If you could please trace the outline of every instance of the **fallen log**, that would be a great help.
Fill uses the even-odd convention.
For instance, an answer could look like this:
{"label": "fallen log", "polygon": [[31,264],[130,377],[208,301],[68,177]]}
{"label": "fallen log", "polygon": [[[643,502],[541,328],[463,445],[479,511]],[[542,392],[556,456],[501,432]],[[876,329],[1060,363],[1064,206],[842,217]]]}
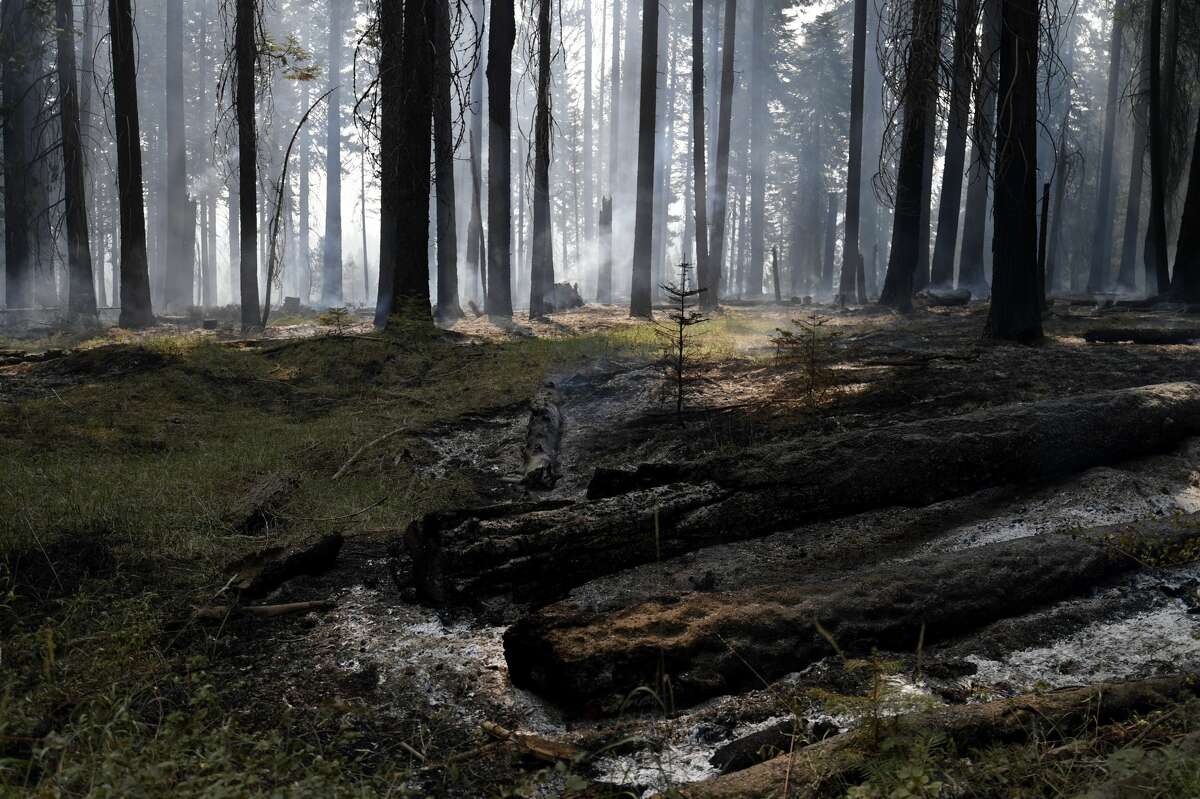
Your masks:
{"label": "fallen log", "polygon": [[[981,704],[952,706],[899,717],[889,721],[889,734],[939,732],[952,740],[956,751],[963,755],[989,745],[1022,743],[1029,740],[1062,740],[1091,733],[1097,725],[1121,722],[1132,717],[1165,708],[1200,695],[1200,682],[1192,674],[1139,681],[1104,683],[1093,686],[1022,696]],[[806,799],[829,795],[829,789],[842,783],[861,781],[861,770],[873,755],[867,729],[861,728],[782,755],[748,769],[680,788],[677,795],[689,799],[785,799]]]}
{"label": "fallen log", "polygon": [[290,615],[303,614],[311,612],[333,610],[336,606],[336,602],[329,600],[323,600],[262,606],[208,606],[196,608],[194,618],[201,622],[219,623],[236,616],[247,616],[257,618],[277,618]]}
{"label": "fallen log", "polygon": [[971,290],[963,289],[930,289],[926,291],[927,304],[932,307],[959,307],[968,305],[972,298]]}
{"label": "fallen log", "polygon": [[1200,341],[1200,329],[1119,328],[1121,329],[1099,329],[1087,331],[1084,336],[1085,341],[1092,343],[1114,344],[1127,343],[1139,345],[1187,345]]}
{"label": "fallen log", "polygon": [[1169,449],[1183,438],[1200,432],[1200,385],[1178,383],[1006,406],[957,416],[838,435],[804,447],[788,441],[697,462],[647,464],[630,471],[597,469],[588,491],[593,500],[550,511],[488,519],[459,514],[431,516],[413,523],[404,535],[420,597],[432,603],[469,602],[506,594],[522,601],[542,602],[595,577],[720,543],[757,538],[812,522],[893,506],[920,507],[994,486],[1048,479]]}
{"label": "fallen log", "polygon": [[921,638],[927,646],[974,631],[995,620],[1016,616],[1086,592],[1108,580],[1152,562],[1159,565],[1195,558],[1200,551],[1200,514],[1080,532],[1029,537],[879,566],[834,579],[731,592],[701,592],[643,603],[609,613],[590,613],[569,602],[559,602],[528,615],[504,633],[504,648],[512,683],[547,696],[573,715],[604,716],[621,712],[640,688],[669,692],[676,706],[686,706],[714,696],[747,690],[805,667],[834,653],[864,654],[875,648],[891,651],[915,651]]}
{"label": "fallen log", "polygon": [[272,547],[249,555],[227,566],[225,572],[231,575],[229,587],[242,599],[254,599],[263,597],[271,593],[288,581],[302,575],[319,575],[333,568],[343,543],[343,535],[335,533],[323,537],[309,544],[290,547]]}
{"label": "fallen log", "polygon": [[523,466],[522,484],[528,488],[538,490],[553,489],[561,474],[560,465],[560,453],[564,419],[561,409],[561,396],[554,383],[547,382],[532,403],[525,445],[522,450]]}

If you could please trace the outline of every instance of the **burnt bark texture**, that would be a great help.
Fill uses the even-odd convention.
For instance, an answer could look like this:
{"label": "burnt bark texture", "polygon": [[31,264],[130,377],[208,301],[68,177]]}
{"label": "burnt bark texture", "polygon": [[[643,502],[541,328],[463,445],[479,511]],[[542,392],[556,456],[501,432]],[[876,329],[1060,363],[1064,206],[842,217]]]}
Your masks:
{"label": "burnt bark texture", "polygon": [[710,310],[718,307],[723,264],[727,245],[726,238],[726,226],[728,215],[730,146],[731,140],[732,113],[737,12],[737,0],[726,0],[720,102],[716,149],[716,160],[714,180],[713,213],[709,251],[709,274],[700,282],[707,288],[701,302],[704,308]]}
{"label": "burnt bark texture", "polygon": [[637,178],[630,309],[631,316],[647,318],[652,317],[652,263],[656,120],[657,114],[657,79],[659,24],[659,0],[644,0],[641,56]]}
{"label": "burnt bark texture", "polygon": [[434,106],[435,166],[437,204],[436,220],[437,230],[437,295],[436,315],[439,322],[448,323],[461,318],[463,314],[459,301],[457,223],[456,217],[454,167],[455,144],[452,120],[452,60],[451,23],[449,0],[434,0],[435,6],[434,35],[436,80]]}
{"label": "burnt bark texture", "polygon": [[329,32],[328,47],[329,95],[326,134],[326,198],[325,231],[323,241],[321,304],[324,307],[337,307],[343,304],[342,225],[342,158],[341,67],[344,30],[344,6],[350,0],[329,0]]}
{"label": "burnt bark texture", "polygon": [[676,704],[689,705],[713,696],[744,691],[799,670],[839,651],[849,656],[914,649],[923,632],[925,644],[934,644],[1091,590],[1101,582],[1142,567],[1139,559],[1125,553],[1145,547],[1180,550],[1200,538],[1200,519],[1193,517],[1089,530],[1078,534],[1034,536],[871,568],[842,578],[808,583],[792,583],[746,592],[696,592],[676,600],[654,600],[609,614],[579,614],[572,605],[546,607],[520,620],[504,636],[510,676],[516,685],[538,691],[570,711],[607,716],[620,711],[633,691],[642,686],[660,687],[667,676]]}
{"label": "burnt bark texture", "polygon": [[142,157],[138,106],[133,12],[130,0],[109,0],[109,13],[115,124],[118,155],[118,183],[120,227],[120,326],[130,328],[146,327],[154,323],[151,301],[146,242],[145,212],[143,194]]}
{"label": "burnt bark texture", "polygon": [[1123,4],[1119,3],[1114,9],[1110,47],[1110,57],[1105,118],[1102,147],[1100,155],[1100,173],[1096,205],[1096,213],[1090,257],[1091,263],[1087,288],[1089,293],[1097,293],[1106,290],[1110,283],[1112,237],[1114,210],[1116,197],[1113,185],[1114,155],[1120,87],[1123,77],[1122,69],[1124,46]]}
{"label": "burnt bark texture", "polygon": [[518,601],[543,602],[595,577],[719,543],[757,538],[808,523],[891,506],[919,507],[993,486],[1049,479],[1167,449],[1200,430],[1200,386],[1183,382],[1000,407],[962,415],[834,436],[801,448],[788,440],[737,455],[694,462],[645,464],[632,471],[597,470],[589,487],[590,501],[532,513],[496,511],[485,518],[469,511],[431,515],[410,525],[403,541],[413,560],[413,581],[424,600],[436,604],[473,602],[505,594]]}
{"label": "burnt bark texture", "polygon": [[993,261],[994,265],[992,301],[985,332],[993,339],[1032,342],[1042,337],[1041,300],[1042,295],[1037,264],[1037,91],[1039,16],[1037,0],[1003,0],[1003,17],[998,95],[1005,100],[999,104],[996,137],[996,179],[994,209]]}
{"label": "burnt bark texture", "polygon": [[561,405],[561,396],[554,383],[547,383],[531,403],[531,409],[525,444],[522,450],[522,484],[531,489],[548,490],[554,488],[561,474],[560,455],[564,421]]}
{"label": "burnt bark texture", "polygon": [[537,30],[538,66],[537,93],[534,126],[535,143],[534,168],[532,264],[530,282],[530,318],[543,318],[549,313],[554,286],[554,263],[550,188],[551,108],[551,0],[538,0],[538,21]]}
{"label": "burnt bark texture", "polygon": [[[855,0],[852,54],[851,107],[848,164],[846,191],[846,210],[843,253],[839,291],[845,297],[849,298],[854,288],[855,299],[865,299],[865,286],[858,285],[858,275],[861,264],[861,223],[863,156],[863,129],[864,125],[867,20],[867,0]],[[776,274],[776,291],[778,300],[779,280]]]}
{"label": "burnt bark texture", "polygon": [[985,296],[988,291],[984,260],[986,224],[996,116],[996,85],[1000,43],[1000,9],[1002,0],[983,0],[984,6],[980,55],[981,69],[976,83],[972,141],[973,150],[968,180],[967,200],[964,215],[963,236],[957,285],[970,290],[978,296]]}
{"label": "burnt bark texture", "polygon": [[257,134],[256,129],[255,90],[257,62],[256,11],[256,0],[237,0],[235,23],[235,103],[238,133],[238,191],[240,250],[239,255],[240,273],[241,322],[244,329],[255,328],[260,322],[258,270],[258,217]]}
{"label": "burnt bark texture", "polygon": [[68,316],[75,320],[94,323],[97,319],[96,289],[93,273],[88,222],[85,170],[75,53],[75,30],[72,0],[56,0],[56,19],[58,30],[57,63],[63,166],[63,185],[69,273]]}
{"label": "burnt bark texture", "polygon": [[488,160],[487,291],[485,309],[489,316],[502,320],[512,318],[511,257],[512,251],[511,192],[511,103],[512,53],[516,36],[514,0],[496,0],[491,4],[487,70],[489,110]]}
{"label": "burnt bark texture", "polygon": [[692,0],[692,143],[694,194],[696,273],[700,288],[708,289],[712,273],[709,261],[708,176],[705,150],[706,136],[705,110],[704,41],[703,31],[704,15],[703,0]]}
{"label": "burnt bark texture", "polygon": [[1178,241],[1172,290],[1175,298],[1186,303],[1200,303],[1200,121],[1194,142],[1188,187]]}

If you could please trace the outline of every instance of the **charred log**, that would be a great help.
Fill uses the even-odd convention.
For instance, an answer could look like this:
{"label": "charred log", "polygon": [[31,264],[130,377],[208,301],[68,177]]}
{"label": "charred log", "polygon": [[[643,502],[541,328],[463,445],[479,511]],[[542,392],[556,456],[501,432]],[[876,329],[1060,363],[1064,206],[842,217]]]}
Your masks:
{"label": "charred log", "polygon": [[1140,345],[1183,345],[1195,343],[1200,340],[1200,329],[1106,329],[1086,331],[1084,338],[1087,342],[1111,344],[1128,343]]}
{"label": "charred log", "polygon": [[1048,479],[1165,450],[1186,436],[1200,433],[1200,385],[1166,384],[1004,407],[951,417],[841,435],[804,449],[789,441],[707,461],[644,465],[633,471],[597,470],[588,492],[595,501],[529,514],[490,518],[459,514],[435,516],[413,523],[404,535],[420,596],[433,603],[472,601],[506,593],[521,601],[545,601],[595,577],[715,544],[755,538],[808,523],[890,506],[920,507],[994,486]]}
{"label": "charred log", "polygon": [[523,466],[522,484],[531,489],[548,490],[553,488],[561,475],[560,454],[564,418],[561,409],[561,396],[554,383],[547,383],[533,400],[525,445],[522,450]]}
{"label": "charred log", "polygon": [[912,651],[923,634],[926,645],[952,639],[1000,619],[1015,616],[1086,592],[1098,584],[1144,566],[1147,551],[1166,553],[1155,562],[1186,558],[1200,536],[1200,516],[1124,526],[1099,528],[1074,535],[1036,536],[871,568],[837,579],[805,583],[785,583],[759,590],[690,594],[678,599],[650,601],[611,613],[582,613],[570,602],[548,606],[515,624],[505,635],[505,651],[513,684],[536,690],[575,714],[606,715],[621,711],[638,688],[669,689],[676,705],[688,705],[712,696],[746,690],[805,667],[840,650],[851,656],[873,650]]}

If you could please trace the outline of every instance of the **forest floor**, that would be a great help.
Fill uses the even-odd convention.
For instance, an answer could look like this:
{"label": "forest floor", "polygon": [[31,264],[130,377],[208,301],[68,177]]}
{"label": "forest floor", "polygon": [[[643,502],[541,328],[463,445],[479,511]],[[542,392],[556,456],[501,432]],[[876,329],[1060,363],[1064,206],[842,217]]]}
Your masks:
{"label": "forest floor", "polygon": [[[333,328],[309,317],[282,318],[261,338],[168,325],[135,334],[13,336],[0,346],[0,794],[130,796],[637,796],[673,793],[691,796],[1200,796],[1200,707],[1191,681],[1123,715],[1054,716],[1053,699],[1070,686],[1116,685],[1200,670],[1200,566],[1190,557],[1157,563],[989,624],[985,620],[937,643],[860,649],[796,664],[787,675],[679,709],[658,693],[659,709],[581,717],[510,681],[503,634],[534,607],[506,596],[437,609],[418,601],[396,548],[407,527],[431,513],[530,502],[580,503],[596,468],[732,457],[782,442],[800,452],[843,435],[1030,402],[1198,378],[1200,341],[1170,346],[1086,343],[1085,332],[1123,328],[1200,329],[1185,309],[1102,308],[1057,302],[1047,317],[1047,339],[1035,348],[983,342],[985,307],[921,308],[905,318],[877,309],[738,304],[703,325],[691,353],[700,379],[688,393],[682,428],[667,404],[659,335],[617,308],[589,308],[504,330],[476,318],[446,332],[416,328],[381,335],[360,318]],[[554,599],[597,618],[652,600],[669,603],[751,587],[843,579],[1029,538],[1200,512],[1200,440],[1181,440],[1167,450],[1038,483],[999,485],[923,507],[886,507],[712,546],[600,576]],[[254,603],[330,602],[328,607],[271,618],[232,611],[233,564],[268,547],[300,548],[332,533],[345,541],[329,569],[289,580]],[[531,494],[519,482],[530,400],[550,380],[563,394],[562,476],[553,490]],[[1011,697],[1034,729],[958,735],[945,715]],[[771,338],[799,318],[818,326],[809,355],[781,360]],[[741,753],[732,766],[713,765],[722,749]]]}

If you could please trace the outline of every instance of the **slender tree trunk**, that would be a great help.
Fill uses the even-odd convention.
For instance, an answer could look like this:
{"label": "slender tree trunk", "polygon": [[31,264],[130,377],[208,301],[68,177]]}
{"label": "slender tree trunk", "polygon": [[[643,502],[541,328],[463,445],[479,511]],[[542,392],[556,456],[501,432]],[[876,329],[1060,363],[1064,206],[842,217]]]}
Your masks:
{"label": "slender tree trunk", "polygon": [[951,94],[950,111],[936,241],[932,263],[931,282],[934,286],[948,287],[954,284],[954,269],[958,238],[973,72],[972,67],[976,44],[975,35],[978,5],[975,0],[959,0],[955,32],[954,55],[954,82]]}
{"label": "slender tree trunk", "polygon": [[1110,283],[1113,218],[1115,195],[1113,180],[1114,155],[1120,85],[1123,80],[1122,68],[1124,44],[1124,3],[1116,5],[1113,14],[1105,123],[1100,159],[1100,174],[1096,200],[1096,215],[1091,246],[1089,277],[1087,291],[1093,294],[1106,290]]}
{"label": "slender tree trunk", "polygon": [[903,94],[901,101],[904,118],[896,192],[892,246],[886,279],[880,302],[904,312],[911,311],[915,277],[919,266],[921,243],[929,232],[921,230],[923,208],[928,208],[929,198],[923,191],[923,178],[926,168],[925,162],[931,155],[927,148],[928,128],[936,123],[931,117],[929,101],[930,85],[936,83],[938,57],[937,22],[939,7],[937,0],[917,0],[914,4],[911,40]]}
{"label": "slender tree trunk", "polygon": [[641,83],[639,112],[637,183],[630,316],[652,317],[652,279],[653,209],[654,194],[658,48],[659,32],[659,0],[644,0],[640,79]]}
{"label": "slender tree trunk", "polygon": [[118,185],[120,200],[121,265],[120,270],[121,311],[119,325],[126,328],[138,328],[153,324],[146,246],[146,237],[136,75],[136,59],[133,34],[134,26],[130,0],[109,0],[110,39],[112,52],[112,74],[118,159]]}
{"label": "slender tree trunk", "polygon": [[1037,195],[1036,176],[1039,7],[1037,0],[1003,0],[1003,22],[998,96],[1006,98],[999,107],[996,141],[997,156],[995,209],[993,294],[987,328],[989,335],[997,339],[1023,341],[1037,340],[1042,334],[1039,278],[1037,264]]}
{"label": "slender tree trunk", "polygon": [[408,0],[401,10],[391,3],[381,5],[381,49],[380,80],[382,113],[381,157],[384,206],[381,213],[380,301],[376,313],[376,324],[384,328],[396,317],[430,320],[429,253],[430,195],[432,142],[430,133],[433,115],[435,69],[432,36],[435,19],[435,0]]}
{"label": "slender tree trunk", "polygon": [[[867,19],[867,0],[855,0],[855,6],[852,54],[851,108],[846,197],[845,233],[839,291],[848,303],[857,284],[857,273],[860,260],[860,225],[863,160],[863,127],[864,123]],[[863,297],[863,286],[858,286],[857,297]]]}
{"label": "slender tree trunk", "polygon": [[589,3],[583,5],[584,29],[584,85],[583,108],[583,205],[582,211],[585,241],[592,243],[595,235],[595,216],[594,137],[595,127],[593,101],[593,38],[592,13]]}
{"label": "slender tree trunk", "polygon": [[1054,195],[1046,263],[1046,283],[1047,291],[1052,293],[1057,287],[1059,280],[1059,257],[1063,224],[1064,202],[1071,169],[1067,151],[1067,140],[1072,112],[1072,107],[1068,104],[1059,133],[1054,172]]}
{"label": "slender tree trunk", "polygon": [[970,290],[978,296],[988,292],[984,260],[990,174],[995,133],[996,95],[995,90],[1000,43],[1000,13],[1002,0],[983,0],[984,8],[980,57],[982,66],[977,84],[972,138],[973,148],[964,221],[958,280],[958,286]]}
{"label": "slender tree trunk", "polygon": [[597,301],[601,304],[611,304],[613,300],[612,274],[615,259],[611,232],[612,213],[616,195],[620,157],[621,115],[621,85],[620,76],[621,62],[620,55],[621,33],[621,0],[613,0],[611,69],[610,114],[608,178],[608,194],[610,209],[610,228],[601,251],[597,291]]}
{"label": "slender tree trunk", "polygon": [[1142,61],[1139,69],[1140,79],[1134,108],[1133,121],[1134,134],[1131,152],[1130,181],[1127,196],[1122,252],[1117,283],[1120,290],[1132,292],[1136,287],[1137,261],[1145,169],[1145,160],[1147,144],[1149,80],[1149,54],[1150,18],[1147,14],[1143,35]]}
{"label": "slender tree trunk", "polygon": [[549,178],[550,174],[551,82],[551,0],[538,0],[538,80],[535,117],[535,161],[534,168],[532,264],[530,286],[530,318],[544,318],[548,311],[548,299],[553,292],[554,278],[553,243]]}
{"label": "slender tree trunk", "polygon": [[705,295],[715,290],[717,276],[710,265],[708,219],[707,173],[705,151],[706,136],[705,109],[703,10],[704,0],[692,0],[692,104],[693,134],[692,143],[695,226],[696,272],[700,287],[706,290]]}
{"label": "slender tree trunk", "polygon": [[[484,85],[482,70],[477,66],[471,78],[471,98],[469,143],[470,151],[470,167],[472,186],[471,208],[467,231],[467,265],[472,277],[471,295],[475,295],[476,287],[481,291],[478,296],[485,297],[485,269],[482,263],[486,250],[482,214],[482,160]],[[484,18],[485,12],[482,0],[473,0],[471,7],[478,47],[482,50],[486,27]]]}
{"label": "slender tree trunk", "polygon": [[[95,24],[93,0],[84,0],[82,25],[83,33],[83,57],[79,68],[81,84],[79,88],[80,106],[80,122],[81,140],[86,141],[92,128],[92,85],[94,78]],[[93,269],[97,307],[106,307],[108,303],[105,270],[105,236],[103,232],[103,216],[89,214],[89,223],[99,235],[89,235],[89,241],[94,244]],[[90,166],[86,148],[81,144],[86,194],[92,198],[93,208],[102,212],[104,206],[99,201],[100,193],[98,189],[94,171]]]}
{"label": "slender tree trunk", "polygon": [[32,308],[34,301],[34,272],[32,230],[34,210],[31,206],[31,154],[27,150],[26,130],[32,125],[31,115],[35,113],[31,94],[34,77],[28,70],[28,54],[22,51],[32,39],[28,32],[32,25],[24,0],[3,0],[1,16],[5,35],[5,60],[2,79],[4,113],[0,114],[3,124],[4,141],[5,299],[6,308]]}
{"label": "slender tree trunk", "polygon": [[1151,195],[1149,223],[1145,247],[1146,291],[1148,296],[1153,297],[1168,291],[1170,282],[1169,268],[1167,258],[1166,209],[1167,126],[1169,122],[1164,115],[1164,100],[1162,88],[1161,27],[1163,0],[1151,0],[1149,7],[1150,21],[1149,52],[1149,114],[1151,122],[1149,128],[1150,149]]}
{"label": "slender tree trunk", "polygon": [[487,73],[489,88],[488,230],[487,285],[486,312],[495,319],[506,320],[512,318],[511,281],[511,146],[511,60],[515,39],[514,0],[496,0],[492,3]]}
{"label": "slender tree trunk", "polygon": [[98,320],[93,278],[84,173],[84,163],[75,54],[75,31],[73,15],[73,0],[56,0],[56,21],[58,30],[57,61],[62,150],[64,168],[63,179],[69,272],[68,312],[71,318],[92,323]]}
{"label": "slender tree trunk", "polygon": [[713,198],[713,214],[709,254],[709,263],[715,270],[707,284],[712,287],[703,297],[706,310],[716,308],[719,304],[720,269],[724,259],[726,243],[725,229],[728,211],[729,161],[732,115],[737,7],[737,0],[726,0],[720,106],[718,125],[716,159],[715,194]]}
{"label": "slender tree trunk", "polygon": [[255,28],[256,8],[255,0],[237,0],[235,27],[235,65],[236,79],[235,102],[238,127],[239,161],[238,199],[239,207],[241,320],[243,328],[254,328],[260,324],[258,269],[258,229],[257,142],[255,96],[255,74],[258,58]]}
{"label": "slender tree trunk", "polygon": [[325,307],[337,307],[343,304],[343,284],[341,159],[342,141],[341,72],[346,0],[329,0],[329,27],[328,54],[329,88],[332,92],[327,101],[325,230],[323,252],[321,304]]}
{"label": "slender tree trunk", "polygon": [[750,172],[750,256],[747,292],[753,299],[763,294],[764,265],[766,260],[765,237],[766,211],[766,174],[770,136],[770,116],[768,111],[765,85],[768,79],[767,56],[770,50],[766,40],[765,16],[767,3],[754,1],[752,17],[751,85]]}
{"label": "slender tree trunk", "polygon": [[835,260],[838,195],[832,191],[828,196],[828,210],[826,218],[821,280],[821,292],[827,296],[832,294],[833,277]]}
{"label": "slender tree trunk", "polygon": [[164,303],[169,310],[181,311],[193,304],[193,291],[195,280],[195,253],[186,248],[187,241],[195,241],[187,226],[194,220],[189,210],[185,108],[186,95],[184,89],[183,64],[184,40],[184,17],[183,0],[168,0],[166,11],[166,62],[165,66],[166,154],[166,245],[160,265],[164,272]]}
{"label": "slender tree trunk", "polygon": [[437,260],[438,284],[436,318],[446,324],[463,316],[459,301],[457,266],[458,262],[457,229],[454,178],[454,157],[455,143],[451,116],[453,111],[451,94],[452,62],[449,0],[433,0],[436,6],[435,41],[436,94],[434,105],[434,123],[437,201]]}

